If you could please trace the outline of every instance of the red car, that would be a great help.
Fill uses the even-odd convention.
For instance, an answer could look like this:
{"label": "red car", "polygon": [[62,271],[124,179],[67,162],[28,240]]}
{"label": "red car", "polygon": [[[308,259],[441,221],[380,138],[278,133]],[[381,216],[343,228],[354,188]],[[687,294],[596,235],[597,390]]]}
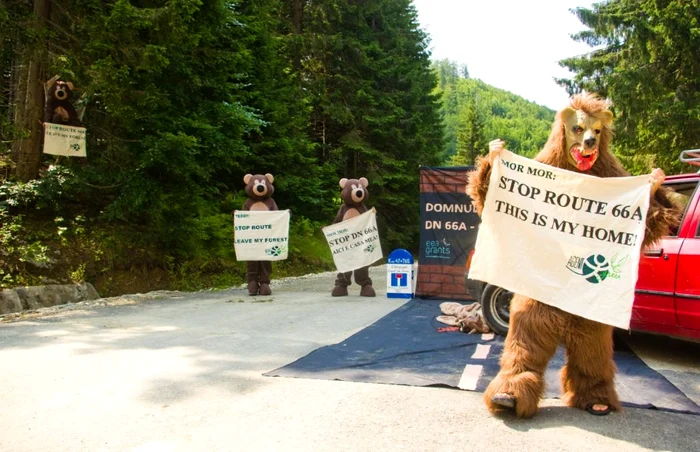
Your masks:
{"label": "red car", "polygon": [[[665,178],[664,186],[671,188],[678,194],[677,198],[686,208],[679,227],[672,231],[672,235],[665,237],[653,248],[644,250],[640,261],[636,295],[633,307],[630,329],[634,331],[644,331],[693,340],[700,340],[700,188],[700,171],[696,173],[669,176]],[[499,287],[467,279],[467,286],[472,297],[481,302],[484,318],[491,328],[499,334],[507,334],[511,293]],[[681,161],[700,167],[700,150],[681,152]]]}

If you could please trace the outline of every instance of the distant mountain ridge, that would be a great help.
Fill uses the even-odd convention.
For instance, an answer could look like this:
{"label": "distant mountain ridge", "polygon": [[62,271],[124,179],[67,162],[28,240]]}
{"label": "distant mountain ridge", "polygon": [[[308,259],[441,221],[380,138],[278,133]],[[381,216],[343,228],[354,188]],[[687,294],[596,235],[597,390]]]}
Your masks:
{"label": "distant mountain ridge", "polygon": [[468,165],[473,164],[475,157],[486,153],[489,141],[498,138],[505,140],[508,149],[519,154],[532,157],[543,147],[549,135],[556,111],[549,108],[536,104],[508,91],[491,86],[478,79],[469,78],[467,68],[446,60],[433,61],[433,69],[436,73],[438,80],[436,91],[441,101],[440,113],[443,121],[445,136],[444,163],[455,165]]}

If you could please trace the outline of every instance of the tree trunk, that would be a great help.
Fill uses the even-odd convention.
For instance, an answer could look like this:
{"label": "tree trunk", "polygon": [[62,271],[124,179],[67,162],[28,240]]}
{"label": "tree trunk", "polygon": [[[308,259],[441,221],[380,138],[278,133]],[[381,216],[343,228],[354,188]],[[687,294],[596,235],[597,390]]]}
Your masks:
{"label": "tree trunk", "polygon": [[[36,178],[38,174],[41,157],[41,148],[43,132],[44,102],[43,81],[45,70],[45,50],[38,50],[26,56],[22,65],[19,70],[20,74],[15,118],[15,124],[23,133],[23,137],[16,139],[13,145],[13,154],[16,164],[15,174],[18,181],[26,182]],[[51,0],[34,0],[34,11],[41,25],[49,18]]]}
{"label": "tree trunk", "polygon": [[302,30],[303,6],[303,0],[292,0],[292,14],[293,24],[294,30],[296,34],[301,34]]}

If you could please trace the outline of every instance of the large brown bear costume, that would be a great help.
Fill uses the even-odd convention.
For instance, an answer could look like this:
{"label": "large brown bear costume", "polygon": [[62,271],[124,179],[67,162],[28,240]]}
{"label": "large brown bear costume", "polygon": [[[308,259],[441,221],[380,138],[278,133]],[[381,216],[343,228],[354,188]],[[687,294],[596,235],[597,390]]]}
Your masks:
{"label": "large brown bear costume", "polygon": [[[547,365],[561,343],[566,347],[566,362],[561,371],[563,399],[568,406],[584,409],[593,414],[602,415],[621,408],[614,385],[615,365],[613,359],[613,327],[573,315],[516,293],[511,302],[509,330],[500,362],[502,368],[486,389],[484,399],[491,413],[513,409],[518,417],[530,417],[535,415],[544,392],[544,375]],[[600,177],[616,177],[629,175],[609,150],[612,116],[605,101],[590,94],[572,96],[571,106],[557,113],[549,139],[535,160],[559,168]],[[655,169],[650,176],[652,187],[643,248],[668,234],[669,226],[680,222],[680,213],[667,197],[668,190],[660,186],[665,176],[660,169]],[[488,188],[492,162],[499,150],[503,149],[503,141],[495,140],[490,143],[490,155],[479,159],[476,171],[470,175],[467,192],[481,215]]]}
{"label": "large brown bear costume", "polygon": [[[362,177],[359,179],[352,179],[342,178],[339,182],[341,189],[341,197],[342,203],[333,222],[335,224],[352,218],[364,213],[368,210],[364,203],[367,199],[369,194],[367,190],[368,182],[366,178]],[[351,283],[351,278],[354,272],[355,283],[361,286],[360,295],[367,297],[375,297],[376,295],[372,285],[372,281],[369,275],[369,267],[365,266],[352,272],[338,273],[335,281],[335,285],[332,291],[332,296],[336,297],[348,295],[348,287]]]}
{"label": "large brown bear costume", "polygon": [[[249,174],[244,175],[245,190],[247,197],[242,210],[265,211],[277,211],[278,207],[272,197],[274,190],[274,176],[268,173],[264,175],[260,174],[253,175]],[[249,295],[271,295],[270,282],[270,278],[272,271],[272,265],[271,261],[247,261],[247,273],[248,289]]]}

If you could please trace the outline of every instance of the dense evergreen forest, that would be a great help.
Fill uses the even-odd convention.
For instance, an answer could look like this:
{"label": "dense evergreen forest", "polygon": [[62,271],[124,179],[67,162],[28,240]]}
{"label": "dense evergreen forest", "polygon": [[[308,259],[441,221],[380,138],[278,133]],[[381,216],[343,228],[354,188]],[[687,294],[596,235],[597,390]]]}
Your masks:
{"label": "dense evergreen forest", "polygon": [[[160,288],[189,289],[236,284],[244,279],[244,267],[235,261],[232,244],[231,211],[242,206],[245,173],[272,173],[275,177],[275,199],[280,208],[292,210],[290,259],[275,266],[276,275],[333,269],[320,227],[330,223],[337,212],[340,177],[365,177],[370,181],[369,205],[377,208],[382,244],[387,251],[398,246],[414,249],[418,236],[418,165],[470,164],[494,136],[504,138],[511,149],[532,156],[545,142],[555,112],[469,77],[468,68],[449,61],[430,61],[429,43],[410,0],[1,0],[0,5],[0,286],[89,280],[104,294]],[[677,161],[678,150],[700,147],[699,1],[654,1],[612,0],[575,12],[587,30],[573,37],[591,44],[591,53],[561,62],[575,73],[574,79],[559,81],[571,91],[595,90],[611,98],[618,120],[616,150],[637,173],[659,164],[669,172],[682,170]],[[74,83],[87,135],[87,159],[42,155],[44,100],[43,83],[55,75]]]}

